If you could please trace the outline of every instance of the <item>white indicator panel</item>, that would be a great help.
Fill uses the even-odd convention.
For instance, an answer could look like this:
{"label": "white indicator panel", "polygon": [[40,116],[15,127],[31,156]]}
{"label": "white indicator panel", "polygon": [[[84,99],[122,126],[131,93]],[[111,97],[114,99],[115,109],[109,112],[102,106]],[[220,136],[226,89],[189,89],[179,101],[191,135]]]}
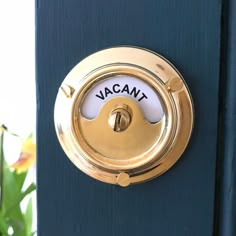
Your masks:
{"label": "white indicator panel", "polygon": [[128,97],[136,101],[142,111],[144,115],[145,119],[151,123],[155,123],[161,120],[164,115],[163,106],[162,108],[161,102],[155,90],[146,83],[139,79],[138,78],[125,75],[118,75],[104,80],[92,87],[84,99],[81,108],[81,112],[84,117],[88,119],[92,119],[96,118],[100,111],[101,107],[105,102],[111,98],[118,96],[123,96]]}

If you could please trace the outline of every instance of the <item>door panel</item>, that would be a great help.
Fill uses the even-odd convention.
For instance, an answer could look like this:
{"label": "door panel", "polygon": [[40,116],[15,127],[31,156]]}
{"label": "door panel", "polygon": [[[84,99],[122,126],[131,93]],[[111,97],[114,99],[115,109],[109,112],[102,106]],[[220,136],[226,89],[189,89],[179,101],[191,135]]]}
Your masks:
{"label": "door panel", "polygon": [[[215,175],[218,109],[220,33],[221,1],[207,0],[191,1],[187,0],[171,1],[141,0],[131,1],[121,0],[117,1],[113,0],[37,0],[37,82],[38,116],[38,208],[39,236],[50,235],[64,236],[68,235],[72,236],[77,235],[88,236],[95,235],[116,236],[120,235],[151,236],[157,235],[168,236],[176,235],[183,236],[211,236],[213,231]],[[98,50],[117,45],[132,45],[148,48],[161,54],[167,58],[179,69],[186,81],[192,94],[195,107],[195,125],[193,135],[185,152],[178,162],[170,170],[160,177],[146,183],[123,188],[102,183],[90,178],[77,169],[66,157],[57,140],[54,128],[53,117],[54,103],[59,86],[70,69],[86,56]]]}

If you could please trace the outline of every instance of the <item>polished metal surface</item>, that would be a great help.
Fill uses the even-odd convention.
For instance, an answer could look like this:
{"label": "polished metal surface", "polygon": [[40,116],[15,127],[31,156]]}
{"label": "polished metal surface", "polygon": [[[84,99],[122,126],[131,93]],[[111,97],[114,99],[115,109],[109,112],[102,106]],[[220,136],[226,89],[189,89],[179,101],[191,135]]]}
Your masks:
{"label": "polished metal surface", "polygon": [[[187,145],[193,128],[193,103],[187,87],[182,77],[173,65],[161,56],[148,50],[134,47],[115,47],[98,52],[86,58],[73,68],[62,83],[57,96],[54,115],[56,132],[61,145],[69,158],[78,168],[92,177],[105,182],[122,186],[146,181],[160,175],[169,169],[180,157]],[[158,122],[149,122],[145,117],[143,111],[135,100],[129,97],[119,95],[104,101],[98,115],[93,119],[88,119],[81,114],[81,107],[84,99],[97,84],[119,75],[125,75],[134,77],[142,81],[155,91],[159,98],[164,111],[164,116]]]}

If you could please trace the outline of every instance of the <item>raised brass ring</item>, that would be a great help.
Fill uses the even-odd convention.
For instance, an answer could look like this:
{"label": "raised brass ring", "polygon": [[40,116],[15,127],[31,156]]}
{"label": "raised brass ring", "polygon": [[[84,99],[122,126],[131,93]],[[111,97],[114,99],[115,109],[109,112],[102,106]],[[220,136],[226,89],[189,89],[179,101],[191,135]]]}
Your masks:
{"label": "raised brass ring", "polygon": [[[190,93],[181,75],[173,65],[161,56],[148,50],[134,47],[116,47],[97,52],[86,58],[74,67],[64,80],[59,90],[56,101],[54,114],[55,126],[59,141],[65,152],[72,162],[81,170],[95,179],[112,184],[117,184],[123,186],[131,184],[144,182],[162,174],[170,168],[179,158],[185,149],[189,141],[193,126],[193,105]],[[104,103],[98,116],[92,120],[85,118],[81,113],[81,106],[86,96],[95,85],[116,75],[123,75],[132,76],[141,80],[146,83],[157,92],[163,106],[165,115],[156,125],[146,121],[138,105],[132,99],[119,96],[111,99]],[[132,113],[128,120],[124,132],[115,132],[109,123],[110,116],[115,107],[120,104],[124,104],[129,107],[130,111],[125,115]]]}

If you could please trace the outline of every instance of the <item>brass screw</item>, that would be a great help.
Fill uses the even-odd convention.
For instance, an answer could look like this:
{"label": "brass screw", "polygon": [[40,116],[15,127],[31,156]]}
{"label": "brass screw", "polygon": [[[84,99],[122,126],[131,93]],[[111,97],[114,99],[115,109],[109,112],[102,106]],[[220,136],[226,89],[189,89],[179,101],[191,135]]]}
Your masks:
{"label": "brass screw", "polygon": [[127,105],[123,105],[119,106],[111,112],[108,122],[111,127],[115,132],[119,132],[123,131],[127,129],[131,122],[131,115],[129,111],[128,112],[129,108]]}
{"label": "brass screw", "polygon": [[74,88],[66,84],[63,84],[60,88],[67,98],[71,98],[75,90]]}
{"label": "brass screw", "polygon": [[117,181],[118,185],[123,186],[121,187],[126,187],[130,185],[130,178],[129,174],[125,173],[126,172],[121,172],[117,177]]}
{"label": "brass screw", "polygon": [[168,91],[173,92],[174,92],[181,89],[183,87],[183,83],[181,79],[177,77],[175,77],[171,79],[166,83],[166,87]]}

